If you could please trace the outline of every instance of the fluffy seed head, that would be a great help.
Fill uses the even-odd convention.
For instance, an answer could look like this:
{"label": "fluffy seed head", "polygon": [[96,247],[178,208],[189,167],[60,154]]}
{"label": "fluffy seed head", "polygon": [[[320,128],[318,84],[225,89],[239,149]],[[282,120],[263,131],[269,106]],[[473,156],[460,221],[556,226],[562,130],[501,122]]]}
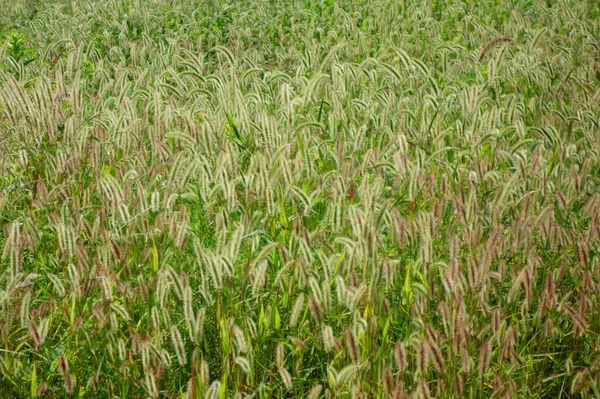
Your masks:
{"label": "fluffy seed head", "polygon": [[294,328],[297,324],[304,305],[304,295],[302,292],[297,298],[294,305],[290,318],[290,327]]}
{"label": "fluffy seed head", "polygon": [[284,366],[284,362],[285,348],[283,344],[284,343],[279,343],[277,347],[276,354],[276,365],[278,368]]}
{"label": "fluffy seed head", "polygon": [[183,341],[181,334],[179,330],[175,325],[171,329],[171,339],[178,361],[180,365],[185,365],[187,362],[187,357]]}
{"label": "fluffy seed head", "polygon": [[425,340],[421,339],[418,344],[417,349],[417,354],[416,358],[417,368],[421,375],[425,375],[427,370],[429,359],[427,351],[427,345]]}
{"label": "fluffy seed head", "polygon": [[353,328],[347,328],[345,335],[346,341],[346,345],[349,355],[353,362],[357,363],[360,359],[360,350]]}
{"label": "fluffy seed head", "polygon": [[69,373],[67,374],[66,374],[64,378],[65,386],[65,391],[69,394],[73,392],[75,385],[75,379],[73,375]]}
{"label": "fluffy seed head", "polygon": [[65,376],[67,372],[68,374],[69,368],[69,364],[67,358],[61,353],[58,358],[58,369],[61,375]]}
{"label": "fluffy seed head", "polygon": [[491,346],[490,341],[487,341],[482,348],[480,353],[479,360],[479,377],[482,381],[487,371],[490,363],[491,355]]}
{"label": "fluffy seed head", "polygon": [[324,387],[320,384],[316,384],[318,385],[313,386],[309,392],[307,396],[307,399],[317,399],[320,395],[323,388]]}
{"label": "fluffy seed head", "polygon": [[245,335],[243,331],[239,326],[235,325],[232,328],[234,337],[239,351],[243,353],[247,353],[248,349],[247,343]]}
{"label": "fluffy seed head", "polygon": [[316,296],[311,294],[309,302],[311,313],[316,322],[320,324],[323,320],[323,310],[320,302]]}
{"label": "fluffy seed head", "polygon": [[395,346],[394,354],[397,365],[400,372],[402,372],[406,369],[407,365],[407,355],[404,346],[402,342],[397,342]]}
{"label": "fluffy seed head", "polygon": [[292,388],[292,379],[290,374],[287,370],[287,369],[283,367],[279,367],[278,370],[284,385],[287,390],[291,390]]}
{"label": "fluffy seed head", "polygon": [[444,360],[442,356],[442,353],[439,346],[438,345],[434,340],[429,340],[428,344],[429,348],[429,352],[431,356],[432,362],[435,368],[438,373],[442,373],[442,372],[444,368]]}
{"label": "fluffy seed head", "polygon": [[325,327],[324,325],[322,332],[323,344],[326,352],[331,352],[331,351],[336,349],[335,337],[334,336],[332,328],[328,325],[326,325]]}
{"label": "fluffy seed head", "polygon": [[36,350],[40,348],[42,344],[42,341],[39,329],[37,325],[34,321],[30,321],[28,325],[28,327],[29,333],[34,342],[36,349]]}

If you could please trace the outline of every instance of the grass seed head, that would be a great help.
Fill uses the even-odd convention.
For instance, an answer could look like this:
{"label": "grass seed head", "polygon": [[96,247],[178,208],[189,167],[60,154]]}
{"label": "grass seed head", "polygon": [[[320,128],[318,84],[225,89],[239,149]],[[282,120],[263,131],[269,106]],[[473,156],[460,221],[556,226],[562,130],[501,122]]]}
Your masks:
{"label": "grass seed head", "polygon": [[397,342],[395,345],[394,350],[394,354],[396,362],[398,368],[401,373],[407,368],[408,364],[407,359],[407,355],[406,351],[402,342]]}
{"label": "grass seed head", "polygon": [[322,335],[324,348],[326,352],[330,352],[336,349],[336,344],[334,334],[332,329],[330,325],[325,325],[322,330]]}
{"label": "grass seed head", "polygon": [[[297,325],[299,318],[304,306],[304,295],[302,292],[296,299],[290,318],[290,327],[293,328]],[[311,310],[312,312],[312,307]]]}
{"label": "grass seed head", "polygon": [[285,390],[291,390],[293,386],[292,382],[292,378],[290,374],[287,370],[287,369],[283,367],[279,367],[278,370],[285,388],[287,389]]}
{"label": "grass seed head", "polygon": [[309,301],[309,306],[313,317],[318,324],[322,323],[323,319],[323,309],[321,304],[317,297],[314,294],[310,296]]}
{"label": "grass seed head", "polygon": [[317,384],[311,388],[307,396],[307,399],[318,399],[323,389],[323,387],[321,384]]}
{"label": "grass seed head", "polygon": [[58,369],[60,374],[64,376],[69,372],[69,364],[67,359],[65,355],[61,353],[58,358]]}
{"label": "grass seed head", "polygon": [[283,367],[284,365],[285,345],[284,347],[283,343],[279,343],[276,350],[276,366],[279,367]]}
{"label": "grass seed head", "polygon": [[41,347],[43,342],[42,341],[41,335],[38,327],[34,321],[30,321],[28,325],[28,327],[29,333],[34,342],[36,350],[39,350]]}
{"label": "grass seed head", "polygon": [[246,353],[248,350],[247,340],[243,331],[239,326],[235,325],[233,325],[232,329],[236,344],[237,344],[238,350],[242,353]]}
{"label": "grass seed head", "polygon": [[65,390],[68,394],[72,393],[75,387],[75,378],[71,373],[67,373],[64,377]]}
{"label": "grass seed head", "polygon": [[423,338],[418,342],[417,349],[417,354],[416,358],[417,370],[419,371],[420,375],[424,376],[427,370],[429,361],[428,350],[428,346]]}
{"label": "grass seed head", "polygon": [[184,344],[179,329],[175,326],[171,326],[171,339],[178,361],[180,365],[185,365],[187,362],[187,357]]}
{"label": "grass seed head", "polygon": [[486,341],[482,348],[480,352],[479,361],[479,377],[482,382],[488,370],[490,364],[491,356],[491,345],[490,341]]}
{"label": "grass seed head", "polygon": [[251,367],[250,363],[246,357],[242,356],[239,356],[234,359],[235,363],[236,364],[240,367],[243,372],[249,375],[251,371]]}
{"label": "grass seed head", "polygon": [[428,343],[429,345],[429,352],[431,355],[432,362],[435,368],[438,373],[442,373],[445,367],[444,360],[441,350],[438,345],[434,340],[430,339]]}

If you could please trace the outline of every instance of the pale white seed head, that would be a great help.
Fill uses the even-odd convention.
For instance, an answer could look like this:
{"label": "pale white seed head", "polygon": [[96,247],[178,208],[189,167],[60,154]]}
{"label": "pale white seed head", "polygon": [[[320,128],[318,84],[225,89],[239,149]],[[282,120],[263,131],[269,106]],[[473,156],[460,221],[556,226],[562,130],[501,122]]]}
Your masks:
{"label": "pale white seed head", "polygon": [[251,368],[250,363],[246,357],[242,356],[237,356],[239,357],[235,357],[234,362],[241,368],[244,373],[249,374],[250,374]]}
{"label": "pale white seed head", "polygon": [[239,326],[234,324],[232,327],[233,336],[234,336],[237,347],[240,352],[245,353],[248,351],[248,347],[247,342],[245,335],[243,331]]}
{"label": "pale white seed head", "polygon": [[148,370],[148,371],[145,376],[144,383],[145,381],[145,388],[148,395],[152,398],[156,398],[158,397],[158,393],[155,379],[153,370]]}
{"label": "pale white seed head", "polygon": [[183,366],[187,364],[187,356],[185,348],[181,334],[177,326],[171,326],[171,339],[179,364]]}
{"label": "pale white seed head", "polygon": [[279,369],[279,367],[284,367],[284,365],[285,347],[283,343],[279,343],[276,350],[276,365]]}
{"label": "pale white seed head", "polygon": [[294,328],[297,324],[301,313],[304,307],[304,293],[301,293],[296,299],[291,315],[290,320],[290,327]]}
{"label": "pale white seed head", "polygon": [[19,314],[21,326],[23,327],[27,327],[30,320],[30,311],[31,295],[31,291],[27,290],[23,295],[21,299],[20,310]]}
{"label": "pale white seed head", "polygon": [[309,392],[307,396],[307,399],[318,399],[320,395],[323,388],[324,387],[320,384],[316,384],[318,385],[313,386]]}
{"label": "pale white seed head", "polygon": [[59,277],[55,275],[50,273],[49,275],[48,273],[48,278],[50,279],[53,284],[54,288],[56,292],[59,297],[64,297],[66,293],[65,289],[63,284]]}
{"label": "pale white seed head", "polygon": [[326,352],[330,352],[336,349],[336,344],[335,339],[332,328],[328,325],[327,325],[323,327],[322,331],[322,335],[324,348]]}
{"label": "pale white seed head", "polygon": [[290,374],[287,370],[287,369],[283,367],[279,367],[278,370],[284,385],[287,390],[291,390],[293,386],[292,382],[292,378]]}
{"label": "pale white seed head", "polygon": [[197,345],[201,342],[204,328],[205,308],[201,308],[198,312],[196,316],[195,326],[194,330],[195,334],[194,337],[194,341]]}

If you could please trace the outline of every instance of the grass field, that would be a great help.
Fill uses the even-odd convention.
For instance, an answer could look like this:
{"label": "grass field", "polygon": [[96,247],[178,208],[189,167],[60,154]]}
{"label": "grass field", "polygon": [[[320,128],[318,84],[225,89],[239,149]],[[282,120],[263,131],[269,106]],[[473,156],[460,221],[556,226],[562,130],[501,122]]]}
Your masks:
{"label": "grass field", "polygon": [[0,0],[0,390],[2,398],[92,398],[600,398],[600,4],[592,0],[423,1],[243,0],[172,0],[42,1]]}

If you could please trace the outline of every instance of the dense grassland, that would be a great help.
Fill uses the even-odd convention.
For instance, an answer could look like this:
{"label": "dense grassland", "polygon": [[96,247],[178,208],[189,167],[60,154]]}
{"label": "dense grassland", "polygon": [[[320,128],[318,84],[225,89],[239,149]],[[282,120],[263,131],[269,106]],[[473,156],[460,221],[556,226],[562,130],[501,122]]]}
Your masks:
{"label": "dense grassland", "polygon": [[600,397],[600,6],[593,0],[438,1],[333,0],[257,1],[42,1],[2,0],[0,15],[0,387],[1,397],[198,398],[503,398]]}

